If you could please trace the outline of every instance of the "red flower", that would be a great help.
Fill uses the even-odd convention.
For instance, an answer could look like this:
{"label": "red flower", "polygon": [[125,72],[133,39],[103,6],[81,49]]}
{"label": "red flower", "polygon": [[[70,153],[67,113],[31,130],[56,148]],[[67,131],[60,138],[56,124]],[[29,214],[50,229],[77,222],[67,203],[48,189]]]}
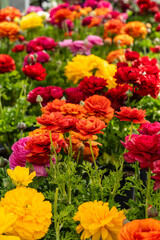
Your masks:
{"label": "red flower", "polygon": [[12,50],[12,52],[20,52],[24,51],[25,47],[22,43],[21,45],[16,45]]}
{"label": "red flower", "polygon": [[0,54],[0,73],[10,72],[14,70],[15,70],[16,66],[15,65],[15,61],[8,55],[4,54]]}
{"label": "red flower", "polygon": [[139,53],[135,51],[126,50],[125,55],[126,60],[129,61],[134,61],[134,60],[139,58]]}
{"label": "red flower", "polygon": [[127,93],[128,90],[132,90],[132,87],[130,85],[126,84],[122,85],[117,85],[116,88],[109,89],[104,95],[106,97],[111,101],[111,107],[115,109],[115,110],[119,110],[124,104],[125,106],[125,103],[127,99],[128,98]]}
{"label": "red flower", "polygon": [[145,113],[147,111],[140,109],[139,110],[136,108],[131,109],[131,107],[121,107],[120,110],[120,112],[116,112],[118,111],[114,112],[119,115],[115,115],[116,117],[120,119],[120,121],[132,121],[134,123],[144,123],[148,121],[143,118],[146,116]]}
{"label": "red flower", "polygon": [[150,50],[154,53],[160,53],[160,45],[156,45],[155,47],[150,47]]}
{"label": "red flower", "polygon": [[89,77],[84,77],[84,79],[79,83],[79,87],[85,94],[90,96],[91,95],[97,94],[98,93],[102,91],[106,86],[106,80],[102,78],[93,76]]}
{"label": "red flower", "polygon": [[146,123],[142,123],[139,128],[138,131],[140,134],[147,135],[151,135],[158,134],[160,131],[160,122],[156,122],[152,123],[148,122]]}
{"label": "red flower", "polygon": [[159,189],[160,187],[160,160],[158,160],[153,163],[153,168],[152,172],[156,174],[157,175],[152,176],[151,178],[155,180],[154,187],[153,188],[155,191]]}
{"label": "red flower", "polygon": [[57,45],[58,44],[54,41],[55,40],[49,37],[42,36],[37,38],[36,38],[30,41],[27,45],[26,49],[27,53],[32,53],[44,50],[54,50],[54,49]]}
{"label": "red flower", "polygon": [[132,84],[140,84],[139,77],[139,70],[138,68],[128,67],[119,67],[117,70],[116,75],[115,73],[116,83],[119,84],[129,83]]}
{"label": "red flower", "polygon": [[45,73],[46,69],[44,68],[43,67],[40,63],[36,63],[33,65],[26,65],[26,66],[22,68],[22,70],[26,76],[27,76],[32,79],[39,81],[41,81],[45,80],[45,78],[47,74]]}
{"label": "red flower", "polygon": [[154,17],[155,22],[160,22],[160,12],[157,12]]}
{"label": "red flower", "polygon": [[72,103],[79,104],[81,100],[82,101],[84,100],[88,97],[83,93],[79,87],[71,87],[66,89],[65,88],[65,93],[67,96],[66,102]]}
{"label": "red flower", "polygon": [[151,136],[147,135],[137,135],[133,134],[131,137],[130,141],[128,135],[125,139],[125,143],[122,142],[123,146],[130,152],[124,153],[124,158],[128,163],[132,163],[136,161],[137,161],[140,163],[140,167],[142,168],[146,168],[151,167],[149,168],[153,169],[153,162],[160,159],[159,142],[160,144],[160,135],[155,135]]}
{"label": "red flower", "polygon": [[160,31],[160,22],[156,28],[156,31]]}
{"label": "red flower", "polygon": [[92,17],[90,16],[83,18],[82,22],[82,26],[86,26],[90,24],[92,19]]}

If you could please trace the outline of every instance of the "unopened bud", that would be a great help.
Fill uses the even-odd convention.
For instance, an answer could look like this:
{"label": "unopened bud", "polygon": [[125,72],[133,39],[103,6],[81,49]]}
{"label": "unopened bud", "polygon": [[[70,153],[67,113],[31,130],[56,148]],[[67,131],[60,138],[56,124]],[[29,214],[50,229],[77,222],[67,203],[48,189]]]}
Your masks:
{"label": "unopened bud", "polygon": [[147,210],[147,214],[148,218],[153,218],[158,216],[159,214],[158,215],[158,210],[154,207],[152,205],[150,206],[149,206]]}
{"label": "unopened bud", "polygon": [[2,168],[6,167],[7,163],[8,165],[8,160],[6,158],[0,157],[0,168]]}
{"label": "unopened bud", "polygon": [[129,89],[126,93],[126,94],[128,97],[132,97],[133,95],[132,91]]}
{"label": "unopened bud", "polygon": [[25,129],[26,128],[26,124],[24,122],[20,122],[17,124],[17,128],[21,130]]}
{"label": "unopened bud", "polygon": [[79,104],[82,106],[84,106],[84,102],[82,101],[81,100]]}
{"label": "unopened bud", "polygon": [[36,100],[37,103],[39,103],[43,102],[43,98],[39,95],[37,95]]}

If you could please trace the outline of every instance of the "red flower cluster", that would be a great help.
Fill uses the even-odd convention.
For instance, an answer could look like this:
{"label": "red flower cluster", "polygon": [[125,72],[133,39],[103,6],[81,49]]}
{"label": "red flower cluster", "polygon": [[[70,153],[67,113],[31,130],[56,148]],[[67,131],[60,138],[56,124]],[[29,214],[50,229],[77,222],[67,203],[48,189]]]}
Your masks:
{"label": "red flower cluster", "polygon": [[61,87],[53,86],[55,87],[51,86],[46,86],[48,87],[38,87],[34,89],[30,92],[29,93],[27,97],[27,101],[29,101],[31,103],[36,103],[37,101],[37,96],[39,95],[41,96],[43,100],[42,101],[42,105],[45,106],[48,102],[53,100],[55,99],[59,99],[63,97],[63,89]]}
{"label": "red flower cluster", "polygon": [[[132,61],[132,65],[130,66],[122,66],[118,68],[115,77],[117,80],[115,81],[119,84],[123,84],[127,83],[128,84],[132,84],[134,88],[134,93],[135,93],[141,96],[145,96],[149,95],[153,97],[153,98],[157,98],[160,88],[160,70],[156,59],[150,59],[147,57],[139,57]],[[131,60],[130,56],[129,59]],[[128,54],[127,52],[126,55]]]}
{"label": "red flower cluster", "polygon": [[26,49],[27,53],[31,53],[40,51],[44,50],[48,51],[46,50],[54,50],[54,49],[57,45],[58,44],[54,41],[55,40],[49,37],[42,36],[37,38],[36,38],[32,40],[27,44]]}
{"label": "red flower cluster", "polygon": [[4,54],[0,54],[0,73],[4,73],[13,71],[13,69],[14,71],[16,67],[15,65],[15,61],[8,55]]}
{"label": "red flower cluster", "polygon": [[19,44],[21,45],[16,45],[12,50],[12,52],[16,52],[14,53],[19,52],[20,52],[24,51],[25,47],[23,44]]}
{"label": "red flower cluster", "polygon": [[98,93],[103,91],[103,90],[106,86],[106,80],[102,78],[93,76],[89,77],[84,77],[84,79],[79,83],[79,87],[83,93],[89,96],[96,94],[98,94]]}
{"label": "red flower cluster", "polygon": [[47,75],[45,71],[47,70],[44,68],[43,67],[40,63],[36,63],[33,65],[26,65],[26,66],[22,68],[22,70],[26,76],[27,76],[32,79],[39,81],[41,81],[45,80],[46,75]]}
{"label": "red flower cluster", "polygon": [[140,13],[152,12],[153,13],[158,12],[159,10],[157,3],[155,1],[147,0],[138,0],[137,3],[140,9]]}

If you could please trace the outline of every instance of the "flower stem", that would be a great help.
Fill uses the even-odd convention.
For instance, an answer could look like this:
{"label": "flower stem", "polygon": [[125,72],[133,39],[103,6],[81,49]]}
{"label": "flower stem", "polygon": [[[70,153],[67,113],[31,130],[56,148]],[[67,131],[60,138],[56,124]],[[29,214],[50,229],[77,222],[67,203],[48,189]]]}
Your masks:
{"label": "flower stem", "polygon": [[91,141],[91,139],[89,139],[89,143],[92,156],[95,168],[96,170],[97,168],[97,167],[94,155],[92,146]]}
{"label": "flower stem", "polygon": [[49,132],[51,144],[51,152],[53,156],[53,151],[55,155],[56,165],[57,167],[58,161],[57,154],[53,144],[51,132],[50,130]]}
{"label": "flower stem", "polygon": [[146,203],[146,207],[145,211],[146,209],[145,213],[145,217],[148,218],[147,212],[149,201],[150,193],[150,189],[151,175],[151,171],[150,166],[147,174],[147,188]]}
{"label": "flower stem", "polygon": [[54,223],[56,234],[56,240],[57,240],[61,239],[59,237],[59,224],[57,220],[57,206],[58,196],[58,192],[59,188],[56,188],[55,196],[54,201]]}

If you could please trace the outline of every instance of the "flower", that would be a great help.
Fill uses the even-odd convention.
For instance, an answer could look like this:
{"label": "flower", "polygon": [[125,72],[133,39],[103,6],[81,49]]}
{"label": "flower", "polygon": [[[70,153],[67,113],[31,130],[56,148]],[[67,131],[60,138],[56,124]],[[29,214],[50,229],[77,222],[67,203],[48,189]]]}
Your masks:
{"label": "flower", "polygon": [[139,128],[138,131],[140,134],[147,135],[151,135],[158,134],[160,131],[160,122],[156,122],[152,123],[148,122],[146,123],[142,123]]}
{"label": "flower", "polygon": [[93,76],[89,76],[91,77],[84,77],[84,79],[79,83],[79,87],[84,94],[89,95],[93,95],[99,92],[103,92],[101,91],[105,88],[106,84],[106,80],[102,78],[98,77],[100,78]]}
{"label": "flower", "polygon": [[85,7],[89,7],[93,8],[93,9],[97,7],[97,3],[98,4],[96,0],[86,0],[84,6]]}
{"label": "flower", "polygon": [[65,68],[65,74],[67,77],[69,81],[71,81],[76,84],[79,80],[83,79],[85,76],[89,77],[93,75],[97,76],[95,77],[100,77],[105,79],[106,80],[106,84],[108,88],[112,88],[116,86],[114,76],[116,72],[116,66],[112,64],[108,64],[108,62],[92,54],[93,55],[85,56],[78,55],[71,60],[73,61],[68,62],[67,66]]}
{"label": "flower", "polygon": [[95,45],[103,45],[103,39],[100,37],[96,35],[89,35],[89,37],[88,35],[86,39],[92,44]]}
{"label": "flower", "polygon": [[63,105],[60,108],[61,113],[64,115],[69,115],[74,117],[75,116],[77,118],[81,118],[85,117],[86,112],[84,107],[78,104],[67,103]]}
{"label": "flower", "polygon": [[0,10],[0,22],[7,21],[13,21],[15,17],[21,18],[19,17],[21,17],[21,13],[17,8],[10,6],[7,7]]}
{"label": "flower", "polygon": [[112,19],[108,21],[106,21],[108,22],[104,24],[104,38],[109,37],[114,37],[115,35],[124,33],[124,27],[125,25],[121,20],[117,19]]}
{"label": "flower", "polygon": [[54,49],[57,45],[57,44],[54,40],[54,39],[49,37],[43,36],[39,37],[38,37],[34,39],[27,43],[27,45],[26,49],[27,53],[31,53],[38,52],[44,50],[54,50]]}
{"label": "flower", "polygon": [[58,45],[59,43],[59,46],[63,48],[64,47],[70,47],[71,46],[73,41],[71,40],[73,39],[64,39],[63,41],[59,41]]}
{"label": "flower", "polygon": [[67,102],[64,100],[55,99],[53,102],[48,102],[46,106],[41,109],[43,113],[49,113],[56,112],[60,112],[61,105],[62,106]]}
{"label": "flower", "polygon": [[30,13],[22,17],[20,22],[20,26],[22,30],[30,29],[38,27],[42,27],[43,25],[43,20],[37,13],[31,12],[33,13]]}
{"label": "flower", "polygon": [[129,61],[133,61],[139,58],[139,56],[140,56],[138,52],[134,51],[126,50],[125,55],[126,60]]}
{"label": "flower", "polygon": [[33,65],[26,65],[26,66],[22,68],[22,70],[26,76],[27,76],[32,79],[39,81],[41,81],[45,80],[46,75],[47,75],[45,71],[47,70],[44,68],[43,67],[40,63],[36,63]]}
{"label": "flower", "polygon": [[125,106],[120,108],[120,112],[114,112],[118,115],[115,116],[121,120],[119,121],[132,121],[132,122],[137,124],[138,122],[138,124],[147,122],[148,121],[144,119],[146,115],[145,116],[146,111],[141,109],[138,110],[137,108],[126,107]]}
{"label": "flower", "polygon": [[14,70],[16,69],[14,68],[16,68],[14,59],[9,56],[10,55],[4,54],[0,54],[0,73],[10,72]]}
{"label": "flower", "polygon": [[90,24],[88,25],[88,29],[89,28],[100,25],[101,21],[101,18],[99,17],[92,17],[91,20]]}
{"label": "flower", "polygon": [[7,232],[9,228],[13,227],[12,226],[15,222],[17,218],[17,216],[15,214],[11,213],[6,213],[5,209],[2,207],[0,207],[0,239],[3,240],[20,240],[20,238],[19,237],[11,236],[2,235],[2,234]]}
{"label": "flower", "polygon": [[155,47],[150,47],[150,50],[154,53],[160,53],[160,45],[156,45]]}
{"label": "flower", "polygon": [[128,163],[132,163],[136,161],[137,161],[140,163],[140,167],[142,168],[146,168],[150,167],[152,171],[154,161],[160,159],[159,144],[160,139],[160,135],[155,135],[151,136],[147,135],[140,135],[132,134],[130,140],[128,135],[125,139],[125,143],[122,142],[123,146],[130,152],[124,153],[124,158]]}
{"label": "flower", "polygon": [[134,41],[134,38],[127,34],[119,34],[121,35],[117,35],[116,38],[115,36],[113,40],[116,45],[124,46],[127,45],[132,45]]}
{"label": "flower", "polygon": [[67,95],[66,102],[78,104],[81,103],[79,102],[84,100],[88,97],[86,96],[85,96],[84,92],[79,88],[81,87],[72,87],[65,89],[65,94]]}
{"label": "flower", "polygon": [[12,41],[15,41],[18,37],[20,29],[20,28],[16,23],[12,22],[11,22],[3,21],[5,22],[0,22],[0,37],[3,38],[7,37],[8,38]]}
{"label": "flower", "polygon": [[134,38],[138,38],[138,37],[142,38],[146,38],[145,37],[147,33],[147,28],[143,22],[137,21],[131,21],[133,22],[129,22],[126,24],[124,29],[126,33]]}
{"label": "flower", "polygon": [[86,16],[88,17],[83,18],[82,22],[82,26],[86,26],[90,24],[92,19],[92,17],[90,16]]}
{"label": "flower", "polygon": [[111,106],[111,101],[104,96],[94,95],[88,98],[84,101],[84,106],[86,110],[88,115],[90,116],[94,116],[100,119],[106,123],[108,124],[111,119],[113,118],[114,114],[114,110]]}
{"label": "flower", "polygon": [[32,182],[32,179],[36,176],[36,172],[34,170],[30,175],[29,172],[29,168],[22,167],[18,166],[17,166],[13,169],[15,170],[9,169],[7,169],[7,172],[10,177],[11,178],[13,183],[17,186],[28,186],[28,184]]}
{"label": "flower", "polygon": [[125,57],[124,50],[123,49],[119,49],[117,50],[111,51],[107,56],[106,60],[110,63],[113,63],[118,61],[122,62],[125,61]]}
{"label": "flower", "polygon": [[97,202],[96,200],[93,202],[86,202],[82,204],[78,207],[78,211],[73,218],[76,221],[80,221],[80,223],[77,227],[76,229],[77,233],[78,233],[82,232],[81,239],[87,239],[91,237],[96,240],[100,239],[105,240],[112,240],[117,239],[117,236],[123,224],[123,221],[125,218],[123,211],[118,211],[116,207],[112,207],[110,211],[109,206],[108,208],[109,203],[104,203],[101,201]]}
{"label": "flower", "polygon": [[35,53],[33,53],[35,54],[31,53],[26,56],[25,55],[23,66],[25,67],[27,65],[32,65],[36,63],[44,63],[49,61],[50,59],[50,57],[48,53],[44,51],[40,51]]}
{"label": "flower", "polygon": [[28,14],[32,12],[36,12],[43,11],[43,9],[41,7],[37,6],[29,6],[26,11],[27,15]]}
{"label": "flower", "polygon": [[42,193],[37,192],[37,190],[31,188],[21,187],[16,188],[16,189],[9,191],[5,194],[4,198],[1,199],[0,206],[4,207],[5,210],[7,214],[11,213],[16,215],[17,219],[10,229],[8,229],[7,233],[14,236],[18,236],[23,239],[26,240],[32,239],[33,240],[40,239],[45,236],[51,223],[52,211],[52,207],[50,202],[48,201],[44,201],[44,197]]}
{"label": "flower", "polygon": [[87,138],[92,138],[92,135],[100,133],[104,133],[100,131],[106,127],[106,126],[104,122],[97,118],[93,116],[91,117],[89,117],[85,119],[79,119],[81,120],[77,121],[76,126],[76,130],[77,128],[78,132],[84,136],[87,141],[89,139]]}
{"label": "flower", "polygon": [[25,47],[22,43],[21,45],[16,45],[12,50],[12,52],[16,52],[14,53],[19,52],[20,52],[24,51]]}
{"label": "flower", "polygon": [[91,52],[91,48],[94,46],[88,41],[76,40],[77,41],[73,41],[71,44],[70,43],[68,47],[70,50],[74,55],[79,54],[89,55],[91,54],[90,50]]}
{"label": "flower", "polygon": [[160,238],[160,221],[155,219],[149,218],[148,219],[134,220],[128,223],[126,223],[120,231],[118,240],[138,239],[141,240],[148,240],[150,239],[155,240]]}

